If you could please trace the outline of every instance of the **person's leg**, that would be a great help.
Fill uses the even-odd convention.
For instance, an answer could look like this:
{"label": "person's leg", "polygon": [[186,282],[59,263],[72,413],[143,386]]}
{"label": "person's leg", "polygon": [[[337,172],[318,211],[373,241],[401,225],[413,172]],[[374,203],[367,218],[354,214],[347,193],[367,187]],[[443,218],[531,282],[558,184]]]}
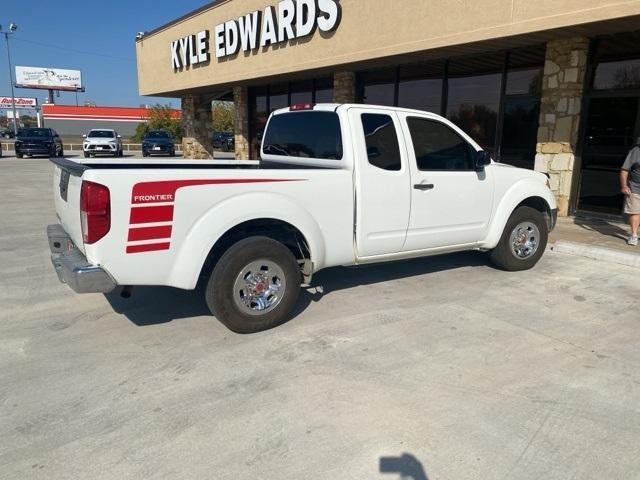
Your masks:
{"label": "person's leg", "polygon": [[632,232],[632,236],[638,236],[638,234],[640,226],[640,214],[633,214],[635,215],[630,215],[629,219]]}

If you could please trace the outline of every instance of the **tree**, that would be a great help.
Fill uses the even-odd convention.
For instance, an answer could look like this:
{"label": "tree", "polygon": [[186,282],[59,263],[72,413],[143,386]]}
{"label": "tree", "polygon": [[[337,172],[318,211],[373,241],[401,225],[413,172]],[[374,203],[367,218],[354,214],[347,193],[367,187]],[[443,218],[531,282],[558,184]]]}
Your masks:
{"label": "tree", "polygon": [[218,132],[234,132],[235,114],[235,108],[233,102],[215,101],[212,104],[212,123],[213,131]]}
{"label": "tree", "polygon": [[157,104],[150,108],[149,114],[147,122],[138,124],[135,134],[130,138],[134,142],[141,142],[145,134],[150,130],[163,130],[168,131],[176,142],[181,142],[183,134],[181,120],[178,118],[174,118],[171,106]]}

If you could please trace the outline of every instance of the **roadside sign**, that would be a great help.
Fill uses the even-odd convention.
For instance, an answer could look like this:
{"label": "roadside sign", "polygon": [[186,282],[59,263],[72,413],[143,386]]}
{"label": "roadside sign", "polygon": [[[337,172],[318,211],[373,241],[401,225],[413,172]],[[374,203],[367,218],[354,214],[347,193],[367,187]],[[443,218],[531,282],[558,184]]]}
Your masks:
{"label": "roadside sign", "polygon": [[[37,99],[28,97],[15,97],[15,108],[37,108]],[[0,109],[12,109],[12,98],[5,96],[0,96]]]}

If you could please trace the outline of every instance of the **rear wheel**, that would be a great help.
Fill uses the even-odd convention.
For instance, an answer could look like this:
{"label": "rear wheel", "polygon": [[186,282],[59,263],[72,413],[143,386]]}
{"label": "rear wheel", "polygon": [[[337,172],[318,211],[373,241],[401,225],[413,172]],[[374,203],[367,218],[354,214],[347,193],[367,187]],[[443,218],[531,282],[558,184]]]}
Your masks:
{"label": "rear wheel", "polygon": [[18,154],[17,152],[16,157],[21,159],[22,157],[23,159],[23,154],[19,153]]}
{"label": "rear wheel", "polygon": [[490,257],[493,264],[506,271],[518,271],[531,269],[537,264],[546,249],[548,238],[548,229],[546,221],[542,213],[530,207],[523,206],[516,209],[508,221],[499,243],[491,253]]}
{"label": "rear wheel", "polygon": [[267,237],[256,236],[241,240],[228,249],[218,261],[210,277],[206,288],[205,297],[210,310],[223,324],[236,333],[248,334],[262,331],[278,326],[287,320],[298,299],[301,282],[301,274],[295,257],[285,245]]}

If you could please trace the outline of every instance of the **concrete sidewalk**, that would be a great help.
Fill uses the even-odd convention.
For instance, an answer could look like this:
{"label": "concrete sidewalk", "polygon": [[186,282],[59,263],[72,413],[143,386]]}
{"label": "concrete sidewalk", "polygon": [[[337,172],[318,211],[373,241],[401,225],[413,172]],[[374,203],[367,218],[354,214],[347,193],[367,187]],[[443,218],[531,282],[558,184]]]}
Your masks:
{"label": "concrete sidewalk", "polygon": [[573,217],[565,217],[559,218],[556,228],[550,235],[548,244],[552,245],[561,240],[614,249],[630,253],[636,253],[640,256],[640,247],[635,247],[627,245],[627,240],[630,234],[630,230],[629,226],[623,223],[614,221],[582,216],[577,216]]}
{"label": "concrete sidewalk", "polygon": [[640,248],[627,245],[627,239],[630,231],[629,226],[622,223],[610,220],[580,216],[559,219],[556,229],[550,235],[549,244],[555,252],[589,258],[605,262],[615,263],[632,267],[640,267]]}

